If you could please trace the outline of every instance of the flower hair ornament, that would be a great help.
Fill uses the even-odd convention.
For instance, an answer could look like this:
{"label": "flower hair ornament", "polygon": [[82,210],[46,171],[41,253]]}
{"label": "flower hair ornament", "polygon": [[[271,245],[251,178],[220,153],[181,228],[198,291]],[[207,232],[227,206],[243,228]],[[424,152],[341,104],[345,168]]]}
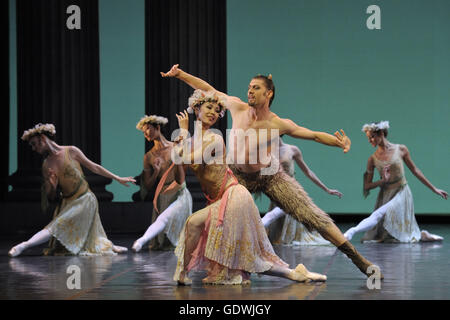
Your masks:
{"label": "flower hair ornament", "polygon": [[53,136],[56,134],[55,126],[52,124],[46,124],[38,123],[32,128],[24,131],[24,132],[21,138],[22,140],[27,141],[35,135],[47,133],[48,135]]}
{"label": "flower hair ornament", "polygon": [[144,130],[144,126],[148,124],[156,125],[160,125],[160,126],[164,125],[168,123],[168,119],[164,117],[160,116],[153,115],[147,116],[142,117],[136,126],[137,129],[142,131]]}
{"label": "flower hair ornament", "polygon": [[210,92],[205,92],[199,89],[196,89],[189,99],[188,101],[188,105],[187,112],[191,114],[194,113],[194,108],[197,107],[201,107],[201,105],[207,102],[211,102],[216,103],[221,107],[220,118],[224,117],[225,113],[225,108],[223,103],[224,102],[219,100],[219,99],[214,93]]}
{"label": "flower hair ornament", "polygon": [[389,129],[389,121],[381,121],[377,123],[373,123],[365,124],[363,125],[362,130],[363,132],[370,131],[377,131],[387,129]]}

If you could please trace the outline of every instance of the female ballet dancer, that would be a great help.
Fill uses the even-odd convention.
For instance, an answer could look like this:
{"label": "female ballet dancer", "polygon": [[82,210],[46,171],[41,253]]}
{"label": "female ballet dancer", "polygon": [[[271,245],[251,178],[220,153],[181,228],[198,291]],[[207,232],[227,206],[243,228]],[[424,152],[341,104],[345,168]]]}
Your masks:
{"label": "female ballet dancer", "polygon": [[42,167],[45,193],[51,199],[62,197],[61,201],[55,211],[54,218],[45,228],[34,235],[28,240],[13,247],[8,254],[12,257],[18,256],[26,249],[46,242],[54,238],[65,248],[65,252],[76,255],[111,255],[128,251],[125,247],[116,246],[108,239],[103,228],[98,211],[98,203],[94,194],[90,189],[80,165],[84,166],[94,173],[113,179],[126,186],[130,183],[135,183],[134,179],[130,177],[125,178],[116,176],[101,166],[89,160],[80,149],[74,146],[60,146],[53,141],[56,131],[53,124],[38,124],[33,128],[25,131],[21,139],[29,143],[33,151],[37,152],[45,157]]}
{"label": "female ballet dancer", "polygon": [[[365,124],[362,129],[368,138],[370,144],[378,149],[368,158],[367,169],[364,175],[364,194],[366,198],[370,189],[380,187],[380,189],[374,211],[369,217],[363,220],[355,227],[349,229],[344,235],[349,241],[358,232],[367,231],[361,241],[395,242],[442,241],[442,237],[431,234],[425,230],[420,231],[414,215],[414,207],[413,198],[405,177],[403,162],[404,161],[413,174],[425,185],[438,195],[447,200],[448,195],[446,191],[435,188],[412,161],[408,148],[404,145],[391,143],[387,140],[389,121],[382,121],[377,123]],[[372,183],[373,171],[376,167],[382,179]]]}
{"label": "female ballet dancer", "polygon": [[[273,244],[298,245],[325,245],[331,243],[323,238],[316,230],[309,231],[304,225],[296,220],[291,216],[285,213],[281,208],[277,207],[275,203],[271,202],[268,212],[263,216],[262,221],[264,225],[268,230],[269,238]],[[294,177],[295,173],[294,160],[307,177],[322,189],[329,194],[337,196],[341,198],[342,194],[339,190],[330,189],[324,185],[311,169],[307,165],[304,160],[300,149],[296,146],[284,143],[280,136],[279,143],[279,161],[284,170],[289,176]],[[282,216],[284,219],[280,219]]]}
{"label": "female ballet dancer", "polygon": [[[293,271],[276,255],[268,239],[257,208],[250,193],[244,186],[240,185],[227,165],[225,147],[222,136],[209,129],[224,112],[223,107],[216,96],[196,89],[189,101],[189,112],[195,112],[197,119],[193,137],[189,139],[180,135],[181,143],[174,149],[175,153],[183,159],[178,163],[175,178],[181,184],[185,179],[185,170],[189,167],[199,180],[208,202],[207,207],[198,211],[189,217],[181,234],[175,253],[178,259],[174,280],[182,285],[192,283],[187,276],[190,270],[207,269],[207,277],[202,280],[205,284],[240,284],[249,283],[250,273],[259,273],[281,277],[301,282],[310,281],[326,281],[326,276],[310,272],[300,263]],[[181,129],[188,130],[188,112],[177,115]]]}
{"label": "female ballet dancer", "polygon": [[171,153],[173,146],[173,142],[167,140],[161,132],[161,127],[167,123],[168,119],[160,116],[153,115],[143,117],[138,123],[136,128],[142,131],[146,139],[154,142],[153,148],[145,154],[144,158],[141,188],[149,190],[158,182],[153,202],[152,223],[146,231],[143,236],[136,240],[132,246],[133,252],[139,252],[148,241],[153,240],[150,247],[153,249],[163,249],[177,245],[179,235],[187,218],[192,212],[192,198],[190,193],[186,187],[186,183],[177,184],[174,178],[174,172],[171,157]]}

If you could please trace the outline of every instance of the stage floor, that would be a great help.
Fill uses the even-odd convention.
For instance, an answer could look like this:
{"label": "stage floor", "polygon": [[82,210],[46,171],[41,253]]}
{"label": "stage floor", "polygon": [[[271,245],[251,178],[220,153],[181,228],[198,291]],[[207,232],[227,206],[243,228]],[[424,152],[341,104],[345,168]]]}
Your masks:
{"label": "stage floor", "polygon": [[[332,246],[275,246],[275,252],[292,267],[302,262],[309,270],[326,274],[328,279],[325,283],[315,284],[303,284],[269,276],[251,275],[251,285],[239,286],[216,286],[204,285],[200,282],[205,273],[200,272],[192,274],[193,286],[179,287],[172,279],[176,264],[176,259],[173,251],[151,251],[145,250],[136,254],[130,251],[126,254],[110,257],[46,257],[40,255],[43,246],[33,248],[16,258],[7,257],[7,252],[13,244],[27,239],[23,237],[12,239],[0,239],[0,299],[55,299],[70,300],[83,299],[92,300],[96,299],[170,300],[184,299],[205,300],[327,300],[342,299],[346,300],[423,299],[427,300],[450,299],[450,279],[448,275],[450,260],[450,225],[429,224],[419,226],[423,229],[444,236],[445,240],[440,243],[395,244],[362,244],[358,241],[362,235],[357,235],[352,241],[359,251],[371,261],[379,265],[385,277],[379,289],[368,289],[366,277],[341,253]],[[80,289],[68,289],[67,283],[72,274],[67,272],[70,265],[78,266],[80,270]],[[137,235],[111,235],[111,239],[116,244],[130,248]],[[339,224],[340,230],[345,230],[353,224]]]}

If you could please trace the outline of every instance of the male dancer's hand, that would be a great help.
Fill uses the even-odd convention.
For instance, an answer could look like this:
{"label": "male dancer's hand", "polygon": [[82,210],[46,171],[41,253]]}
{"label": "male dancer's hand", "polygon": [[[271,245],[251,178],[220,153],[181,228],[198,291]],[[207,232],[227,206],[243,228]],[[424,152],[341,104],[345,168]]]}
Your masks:
{"label": "male dancer's hand", "polygon": [[136,180],[132,177],[119,177],[115,180],[117,181],[123,185],[127,187],[129,187],[128,183],[131,183],[136,184]]}
{"label": "male dancer's hand", "polygon": [[179,68],[178,70],[179,64],[174,64],[171,69],[166,73],[160,72],[161,76],[164,77],[176,77],[180,72]]}
{"label": "male dancer's hand", "polygon": [[350,149],[351,145],[351,141],[345,133],[343,129],[341,129],[341,133],[340,134],[337,130],[334,134],[334,135],[338,140],[339,147],[341,147],[342,148],[344,153],[347,153]]}

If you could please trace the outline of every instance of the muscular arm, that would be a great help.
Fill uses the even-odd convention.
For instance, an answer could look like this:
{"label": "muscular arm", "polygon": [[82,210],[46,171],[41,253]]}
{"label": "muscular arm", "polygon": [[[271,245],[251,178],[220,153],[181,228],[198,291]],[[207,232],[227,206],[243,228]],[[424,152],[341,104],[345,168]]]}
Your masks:
{"label": "muscular arm", "polygon": [[338,190],[331,190],[324,184],[321,181],[315,174],[307,165],[303,158],[302,153],[298,147],[294,146],[293,147],[294,153],[294,157],[293,157],[297,164],[307,177],[327,193],[336,195],[340,197],[342,196],[342,192],[341,194]]}
{"label": "muscular arm", "polygon": [[303,127],[299,126],[289,119],[279,119],[279,118],[274,121],[279,126],[280,134],[286,134],[295,138],[310,140],[314,140],[315,141],[326,145],[339,147],[343,149],[344,153],[348,152],[350,149],[351,141],[345,134],[341,129],[342,134],[335,132],[334,136],[330,134],[323,132],[313,131]]}
{"label": "muscular arm", "polygon": [[420,169],[415,165],[411,158],[410,153],[406,146],[404,145],[400,145],[400,151],[402,152],[402,156],[405,163],[410,170],[423,184],[429,188],[435,193],[441,196],[446,200],[448,195],[445,191],[437,189],[424,175]]}
{"label": "muscular arm", "polygon": [[179,64],[175,64],[167,73],[160,72],[162,77],[174,77],[184,82],[190,86],[195,89],[199,89],[207,92],[211,91],[218,96],[224,106],[232,112],[246,109],[247,105],[238,98],[230,96],[217,90],[207,82],[184,71],[178,68]]}
{"label": "muscular arm", "polygon": [[90,160],[85,156],[81,150],[74,146],[71,146],[69,150],[70,154],[73,159],[77,161],[83,166],[87,168],[92,172],[99,175],[109,178],[113,179],[128,187],[127,182],[131,182],[135,183],[136,182],[132,177],[124,178],[120,177],[112,173],[106,169]]}

